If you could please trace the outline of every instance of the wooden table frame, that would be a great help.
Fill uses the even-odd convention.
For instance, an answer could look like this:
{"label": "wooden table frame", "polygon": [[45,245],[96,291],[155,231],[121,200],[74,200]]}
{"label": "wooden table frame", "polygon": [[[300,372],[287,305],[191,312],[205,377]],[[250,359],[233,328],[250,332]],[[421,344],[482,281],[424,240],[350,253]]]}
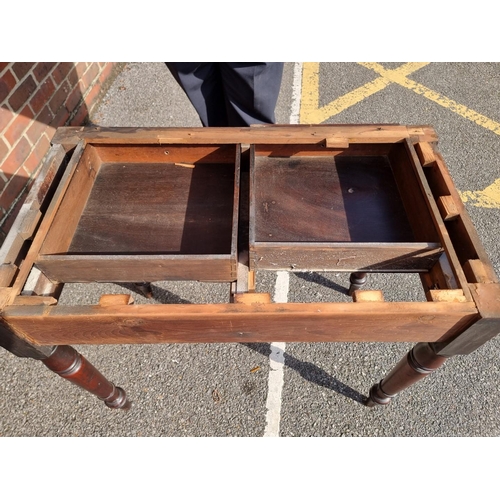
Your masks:
{"label": "wooden table frame", "polygon": [[[387,404],[394,395],[439,367],[449,356],[469,354],[500,332],[500,285],[436,145],[438,136],[430,126],[368,125],[275,125],[244,128],[216,128],[112,129],[64,127],[57,131],[33,187],[0,251],[0,344],[15,355],[39,359],[50,369],[96,395],[112,408],[127,408],[129,404],[124,391],[105,379],[94,367],[72,348],[70,344],[136,344],[205,342],[417,342],[416,346],[381,382],[372,386],[366,405]],[[69,187],[86,147],[106,145],[176,146],[201,145],[241,145],[243,164],[270,145],[284,147],[287,156],[315,155],[319,147],[332,153],[370,147],[401,151],[404,168],[401,183],[409,176],[418,188],[418,196],[404,207],[409,218],[418,218],[438,235],[439,241],[430,248],[432,259],[414,266],[412,271],[419,273],[427,302],[384,302],[381,291],[360,290],[367,273],[381,271],[363,262],[348,267],[340,264],[331,268],[351,274],[352,303],[271,303],[269,294],[255,293],[255,274],[262,256],[252,237],[246,238],[246,227],[235,196],[235,222],[240,232],[238,246],[233,233],[232,264],[219,278],[231,285],[228,304],[133,305],[128,295],[104,295],[98,304],[86,306],[60,306],[57,302],[64,281],[53,277],[41,250],[47,247],[47,237],[65,197],[79,197]],[[131,277],[126,272],[121,281],[140,281],[144,274]],[[141,281],[153,281],[160,276],[154,273]],[[255,215],[250,207],[250,236]],[[240,199],[239,207],[248,202]]]}

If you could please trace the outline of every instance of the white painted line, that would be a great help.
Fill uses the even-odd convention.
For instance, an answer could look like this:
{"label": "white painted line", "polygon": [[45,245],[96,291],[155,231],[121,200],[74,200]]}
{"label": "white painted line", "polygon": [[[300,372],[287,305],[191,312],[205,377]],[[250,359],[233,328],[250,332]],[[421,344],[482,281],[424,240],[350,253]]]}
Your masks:
{"label": "white painted line", "polygon": [[[286,344],[282,342],[271,343],[270,366],[268,385],[268,392],[266,404],[267,413],[266,416],[266,425],[264,437],[279,437],[279,431],[281,415],[281,403],[284,378],[284,356]],[[287,271],[278,271],[277,275],[273,300],[277,303],[285,303],[288,301],[289,279],[289,275]]]}
{"label": "white painted line", "polygon": [[294,68],[294,72],[292,88],[292,102],[291,109],[290,124],[299,124],[300,120],[300,107],[301,103],[302,81],[302,63],[295,63]]}
{"label": "white painted line", "polygon": [[[267,413],[266,416],[266,425],[264,437],[279,437],[279,433],[281,416],[281,410],[282,392],[284,380],[284,358],[286,343],[282,342],[271,343],[270,368],[268,383],[268,392],[266,404]],[[295,63],[292,90],[292,100],[290,120],[290,124],[299,124],[300,120],[300,110],[302,83],[302,63]],[[276,278],[275,291],[273,299],[275,303],[284,303],[288,302],[289,283],[289,273],[285,271],[279,271]]]}

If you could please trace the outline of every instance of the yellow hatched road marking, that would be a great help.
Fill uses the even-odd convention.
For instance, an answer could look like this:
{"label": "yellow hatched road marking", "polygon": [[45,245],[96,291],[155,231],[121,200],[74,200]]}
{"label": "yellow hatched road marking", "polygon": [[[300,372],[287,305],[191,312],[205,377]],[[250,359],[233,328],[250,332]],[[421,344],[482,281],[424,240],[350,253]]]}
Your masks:
{"label": "yellow hatched road marking", "polygon": [[386,70],[382,65],[375,63],[358,63],[373,70],[389,80],[417,93],[438,104],[475,123],[493,132],[500,136],[500,123],[490,119],[461,104],[438,93],[412,80],[407,78],[405,74],[399,71],[399,68],[395,70]]}
{"label": "yellow hatched road marking", "polygon": [[[319,77],[320,63],[303,63],[302,88],[300,115],[300,123],[307,124],[321,123],[360,102],[379,91],[394,83],[398,84],[475,123],[495,133],[500,136],[500,123],[491,119],[408,78],[407,76],[430,63],[405,63],[395,69],[387,69],[377,63],[360,62],[359,64],[378,73],[379,77],[336,99],[324,106],[319,107]],[[465,191],[459,194],[464,202],[469,202],[474,206],[486,208],[500,208],[500,178],[483,190],[473,191]]]}
{"label": "yellow hatched road marking", "polygon": [[500,178],[495,181],[488,187],[481,191],[465,191],[460,194],[461,198],[463,202],[470,202],[474,206],[485,208],[495,208],[500,209]]}
{"label": "yellow hatched road marking", "polygon": [[[382,75],[374,80],[336,99],[323,107],[319,107],[319,63],[303,63],[302,89],[300,119],[300,123],[310,124],[323,122],[330,117],[335,115],[383,89],[394,82],[386,75]],[[402,64],[397,70],[387,70],[388,72],[392,71],[396,71],[403,75],[408,75],[429,64],[430,63],[410,63]]]}

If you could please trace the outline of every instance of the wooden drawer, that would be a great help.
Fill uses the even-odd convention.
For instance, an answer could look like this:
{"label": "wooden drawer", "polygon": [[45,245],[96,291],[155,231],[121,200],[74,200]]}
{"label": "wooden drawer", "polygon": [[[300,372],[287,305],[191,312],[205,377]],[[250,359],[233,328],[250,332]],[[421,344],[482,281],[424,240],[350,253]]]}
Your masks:
{"label": "wooden drawer", "polygon": [[336,271],[403,272],[425,272],[432,268],[443,252],[438,230],[434,224],[426,193],[419,182],[416,169],[420,168],[412,145],[408,140],[392,144],[353,144],[347,147],[331,149],[320,145],[253,145],[251,153],[250,249],[250,266],[254,269]]}
{"label": "wooden drawer", "polygon": [[51,280],[62,282],[126,282],[172,280],[234,281],[236,275],[240,158],[240,145],[152,145],[94,144],[90,143],[75,152],[66,172],[66,186],[64,194],[35,263]]}

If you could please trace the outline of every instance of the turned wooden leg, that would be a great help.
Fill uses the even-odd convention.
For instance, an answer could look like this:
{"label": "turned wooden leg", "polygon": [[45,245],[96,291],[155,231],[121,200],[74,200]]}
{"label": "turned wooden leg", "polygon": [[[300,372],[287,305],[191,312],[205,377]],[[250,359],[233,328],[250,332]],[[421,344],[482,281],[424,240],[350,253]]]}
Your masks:
{"label": "turned wooden leg", "polygon": [[348,296],[352,296],[354,292],[355,291],[359,289],[366,283],[367,279],[367,273],[357,272],[355,272],[350,274],[350,287],[348,291]]}
{"label": "turned wooden leg", "polygon": [[148,298],[152,298],[153,296],[153,292],[151,287],[151,283],[147,282],[142,282],[140,283],[134,283],[134,286],[137,292],[141,294],[145,297]]}
{"label": "turned wooden leg", "polygon": [[55,346],[49,357],[41,360],[48,368],[60,376],[72,382],[100,398],[109,408],[118,409],[129,409],[131,405],[127,398],[125,391],[108,381],[99,371],[71,346]]}
{"label": "turned wooden leg", "polygon": [[413,348],[396,366],[385,378],[371,388],[366,405],[370,407],[377,405],[385,405],[389,403],[393,397],[403,390],[425,377],[444,364],[447,358],[436,354],[429,343],[418,343]]}

